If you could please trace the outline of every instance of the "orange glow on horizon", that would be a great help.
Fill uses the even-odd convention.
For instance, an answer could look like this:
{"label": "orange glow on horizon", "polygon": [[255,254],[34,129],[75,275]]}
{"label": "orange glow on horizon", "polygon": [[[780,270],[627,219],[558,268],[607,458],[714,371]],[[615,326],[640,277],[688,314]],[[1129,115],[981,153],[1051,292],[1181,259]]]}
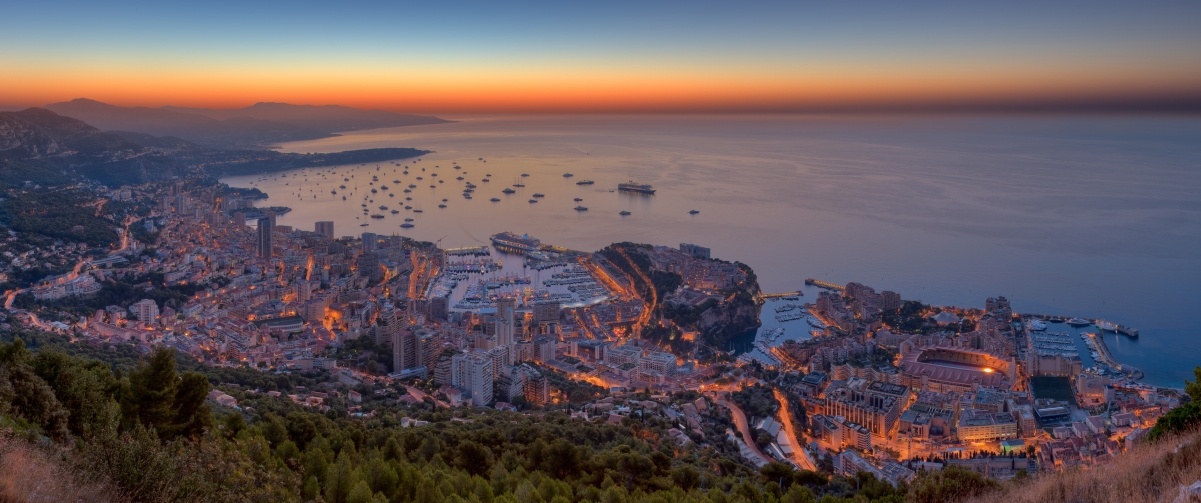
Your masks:
{"label": "orange glow on horizon", "polygon": [[1115,74],[1099,67],[1065,68],[951,67],[940,65],[903,69],[884,67],[792,69],[718,69],[707,68],[647,69],[532,68],[466,72],[454,69],[422,73],[364,68],[295,67],[248,69],[189,67],[162,70],[81,64],[7,71],[0,75],[0,104],[34,106],[84,97],[120,106],[241,108],[263,100],[299,104],[333,104],[406,113],[540,112],[779,111],[872,108],[906,108],[947,105],[1040,103],[1185,98],[1201,98],[1201,70],[1156,68]]}

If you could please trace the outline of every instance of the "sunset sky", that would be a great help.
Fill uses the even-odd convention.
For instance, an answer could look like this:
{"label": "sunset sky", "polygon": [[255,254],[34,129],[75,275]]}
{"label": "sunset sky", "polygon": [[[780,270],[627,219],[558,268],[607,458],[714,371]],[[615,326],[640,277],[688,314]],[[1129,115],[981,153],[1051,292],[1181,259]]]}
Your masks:
{"label": "sunset sky", "polygon": [[506,6],[501,2],[344,3],[340,2],[146,2],[118,0],[111,2],[9,2],[0,20],[0,106],[33,106],[85,97],[120,105],[242,107],[261,101],[342,105],[419,113],[638,111],[1036,110],[1051,109],[1201,111],[1201,2],[853,2],[551,2]]}

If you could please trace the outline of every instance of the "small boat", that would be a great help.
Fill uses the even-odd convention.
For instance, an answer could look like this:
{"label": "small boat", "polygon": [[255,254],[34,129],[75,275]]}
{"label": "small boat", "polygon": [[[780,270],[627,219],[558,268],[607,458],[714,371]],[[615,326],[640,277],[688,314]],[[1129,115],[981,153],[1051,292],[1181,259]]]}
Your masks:
{"label": "small boat", "polygon": [[494,198],[496,197],[490,199],[491,202],[497,202],[502,201],[498,198]]}
{"label": "small boat", "polygon": [[484,176],[489,177],[493,176],[489,173],[488,173]]}
{"label": "small boat", "polygon": [[374,219],[383,219],[384,217],[384,215],[380,214],[373,214],[369,216]]}
{"label": "small boat", "polygon": [[624,211],[619,212],[619,215],[624,216],[630,215],[631,213],[631,212],[623,210]]}
{"label": "small boat", "polygon": [[527,173],[523,173],[522,172],[521,177],[528,177],[531,176]]}
{"label": "small boat", "polygon": [[1050,317],[1045,320],[1050,323],[1062,323],[1066,320],[1060,317]]}
{"label": "small boat", "polygon": [[414,219],[410,217],[407,217],[403,220],[406,222],[410,222],[414,221]]}
{"label": "small boat", "polygon": [[516,192],[516,191],[511,188],[507,188],[502,191],[502,192],[506,194],[512,194]]}
{"label": "small boat", "polygon": [[389,193],[388,196],[390,197],[394,197],[394,194],[393,193]]}
{"label": "small boat", "polygon": [[336,190],[331,190],[331,194],[337,195],[335,194],[337,194]]}
{"label": "small boat", "polygon": [[414,209],[413,212],[416,213],[421,213],[424,211],[420,209]]}
{"label": "small boat", "polygon": [[391,213],[394,214],[398,214],[399,212],[399,210],[396,210],[395,209],[391,210]]}
{"label": "small boat", "polygon": [[473,197],[468,194],[464,194],[464,198],[469,200],[472,199],[472,198]]}
{"label": "small boat", "polygon": [[545,195],[540,193],[534,193],[532,197],[536,198],[540,198],[545,197]]}
{"label": "small boat", "polygon": [[527,202],[532,203],[536,203],[539,201],[536,199],[531,199]]}
{"label": "small boat", "polygon": [[586,211],[589,209],[586,207],[584,207],[581,205],[578,206],[574,208],[577,211]]}
{"label": "small boat", "polygon": [[418,180],[423,180],[423,177],[419,176],[415,178]]}
{"label": "small boat", "polygon": [[344,189],[347,187],[344,185],[340,185],[339,188]]}
{"label": "small boat", "polygon": [[413,191],[410,189],[404,189],[403,192],[406,193],[410,193]]}
{"label": "small boat", "polygon": [[575,203],[576,202],[580,202],[584,199],[576,197],[578,198],[574,198]]}
{"label": "small boat", "polygon": [[694,209],[689,211],[689,214],[693,214],[694,215],[699,213],[699,210],[696,210]]}
{"label": "small boat", "polygon": [[363,223],[359,225],[365,227],[369,225],[368,223]]}
{"label": "small boat", "polygon": [[445,208],[448,206],[445,204],[439,204],[438,207],[441,208]]}
{"label": "small boat", "polygon": [[443,202],[447,202],[448,200],[447,198],[443,198],[442,201]]}
{"label": "small boat", "polygon": [[571,173],[564,173],[562,176],[566,178],[569,178],[575,176]]}
{"label": "small boat", "polygon": [[411,210],[412,208],[412,207],[407,205],[403,208],[406,210]]}
{"label": "small boat", "polygon": [[398,184],[402,183],[398,180],[394,180],[393,183]]}
{"label": "small boat", "polygon": [[414,224],[410,223],[404,223],[399,225],[402,228],[410,228],[414,227]]}
{"label": "small boat", "polygon": [[1092,322],[1088,320],[1077,317],[1070,318],[1066,321],[1070,326],[1077,327],[1087,326],[1092,324]]}
{"label": "small boat", "polygon": [[378,208],[381,210],[386,210],[388,209],[387,206],[384,206],[382,205]]}
{"label": "small boat", "polygon": [[346,200],[346,196],[342,196],[342,199],[345,200]]}
{"label": "small boat", "polygon": [[480,181],[485,182],[489,182],[490,180],[491,179],[485,178]]}
{"label": "small boat", "polygon": [[416,185],[415,184],[411,184],[407,187],[411,189],[413,188],[416,188]]}
{"label": "small boat", "polygon": [[366,206],[366,204],[361,204],[361,206],[365,208]]}
{"label": "small boat", "polygon": [[578,185],[591,185],[595,183],[593,180],[582,180],[578,182],[575,183]]}

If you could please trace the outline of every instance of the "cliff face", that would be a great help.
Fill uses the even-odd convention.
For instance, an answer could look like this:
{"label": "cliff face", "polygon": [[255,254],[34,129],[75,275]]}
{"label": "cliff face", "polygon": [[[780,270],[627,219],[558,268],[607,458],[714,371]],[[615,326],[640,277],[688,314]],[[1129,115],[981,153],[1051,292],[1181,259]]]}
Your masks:
{"label": "cliff face", "polygon": [[700,327],[705,337],[714,345],[722,346],[728,339],[745,333],[760,326],[759,315],[759,306],[747,292],[739,292],[733,299],[717,304],[701,313]]}

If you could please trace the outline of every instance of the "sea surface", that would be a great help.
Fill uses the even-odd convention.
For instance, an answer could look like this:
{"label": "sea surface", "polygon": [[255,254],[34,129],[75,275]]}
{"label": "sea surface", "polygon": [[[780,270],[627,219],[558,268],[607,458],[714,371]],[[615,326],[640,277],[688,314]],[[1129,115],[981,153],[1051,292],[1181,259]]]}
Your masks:
{"label": "sea surface", "polygon": [[[311,230],[317,220],[334,220],[336,235],[399,234],[452,247],[486,244],[490,235],[505,230],[536,236],[546,243],[592,252],[618,240],[672,246],[685,242],[710,247],[714,257],[750,264],[765,292],[803,290],[802,302],[814,300],[817,290],[803,286],[805,277],[841,283],[856,281],[931,304],[982,307],[987,296],[1006,295],[1018,312],[1101,318],[1141,329],[1140,339],[1108,334],[1105,339],[1118,360],[1144,370],[1148,384],[1179,387],[1201,361],[1201,293],[1201,120],[1192,118],[1106,117],[877,117],[659,115],[653,116],[551,116],[451,117],[456,123],[350,132],[337,137],[281,145],[286,152],[326,152],[379,147],[412,147],[436,151],[421,158],[371,164],[222,179],[233,186],[256,186],[272,196],[263,204],[293,207],[278,223]],[[626,194],[614,190],[627,179],[654,185],[655,195]],[[789,338],[804,337],[804,320],[787,323]],[[478,186],[472,200],[465,200],[459,175]],[[384,219],[369,219],[361,212],[364,202]],[[510,196],[500,192],[519,180],[525,184]],[[764,310],[765,325],[776,325],[773,311]],[[398,227],[404,217],[415,218],[411,230]],[[370,195],[382,182],[390,189]],[[396,216],[377,208],[402,209]],[[403,211],[404,196],[415,211]],[[533,193],[546,194],[531,204]]]}

